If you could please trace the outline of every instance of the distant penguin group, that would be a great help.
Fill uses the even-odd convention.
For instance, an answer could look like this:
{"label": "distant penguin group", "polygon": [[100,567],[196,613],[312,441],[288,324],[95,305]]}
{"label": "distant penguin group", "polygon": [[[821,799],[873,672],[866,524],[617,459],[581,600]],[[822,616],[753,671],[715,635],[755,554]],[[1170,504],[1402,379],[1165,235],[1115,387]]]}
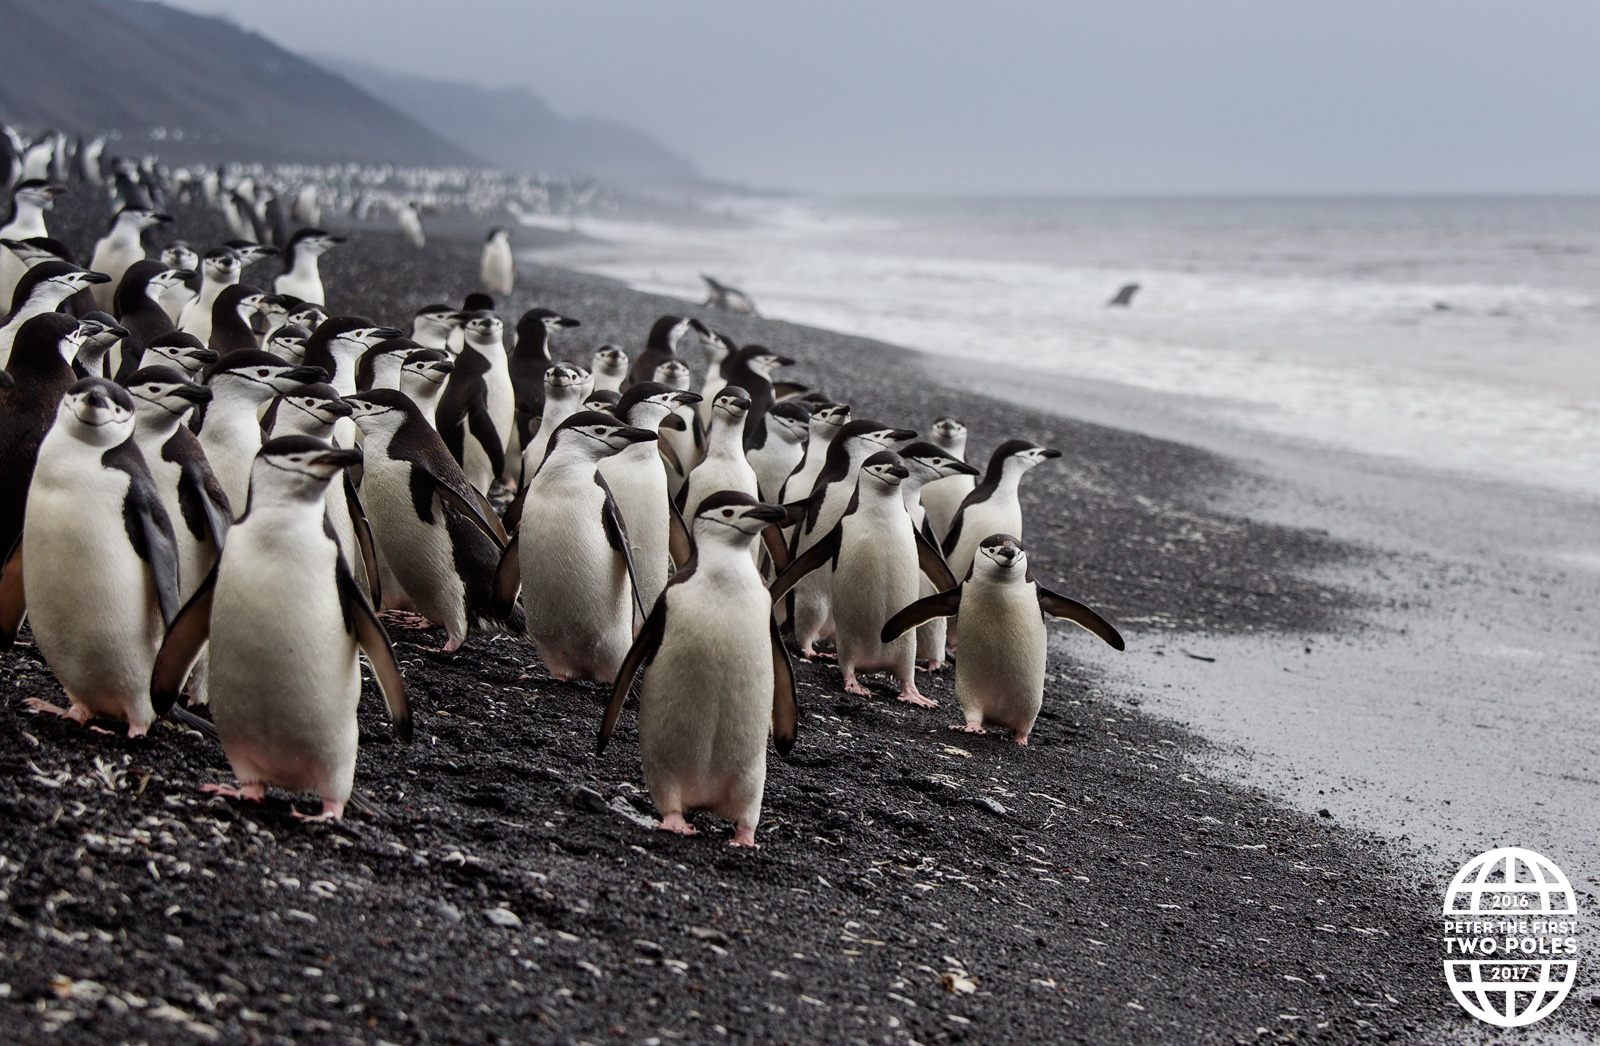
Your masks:
{"label": "distant penguin group", "polygon": [[[758,843],[769,742],[782,758],[797,741],[800,716],[791,656],[836,658],[843,691],[872,699],[867,676],[887,673],[901,702],[932,709],[916,678],[953,662],[963,731],[999,726],[1027,745],[1043,700],[1047,616],[1071,620],[1120,650],[1117,628],[1090,607],[1041,587],[1029,571],[1021,484],[1030,469],[1062,455],[1027,439],[1000,442],[982,471],[967,462],[968,429],[952,417],[934,419],[925,442],[904,425],[854,416],[848,403],[778,377],[796,359],[682,315],[662,316],[635,340],[579,346],[591,328],[549,307],[525,308],[509,333],[496,301],[515,292],[516,269],[505,229],[487,235],[476,275],[483,288],[455,306],[434,301],[391,323],[347,311],[346,294],[327,295],[320,259],[347,239],[323,228],[319,194],[203,171],[190,180],[237,235],[224,244],[149,243],[180,221],[160,173],[102,160],[116,170],[113,213],[86,269],[50,241],[45,217],[60,188],[43,180],[16,181],[0,250],[0,365],[0,647],[10,647],[25,621],[64,698],[30,704],[78,722],[121,721],[137,736],[168,714],[218,739],[236,779],[209,792],[260,801],[270,787],[321,798],[320,818],[338,818],[357,798],[357,717],[365,662],[386,702],[394,735],[411,738],[410,698],[388,629],[442,629],[437,655],[459,657],[475,633],[515,636],[551,677],[603,687],[597,747],[606,749],[635,693],[641,768],[665,830],[692,835],[696,811],[733,821],[734,846]],[[405,238],[428,250],[416,204],[397,209]],[[707,279],[722,309],[753,313],[747,297]],[[246,279],[251,267],[278,254],[282,271],[269,283]]]}

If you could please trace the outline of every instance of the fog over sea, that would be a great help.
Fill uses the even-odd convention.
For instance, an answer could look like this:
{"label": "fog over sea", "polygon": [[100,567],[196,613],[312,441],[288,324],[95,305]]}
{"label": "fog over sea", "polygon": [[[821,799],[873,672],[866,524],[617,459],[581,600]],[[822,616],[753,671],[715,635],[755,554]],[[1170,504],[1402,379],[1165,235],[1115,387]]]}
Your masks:
{"label": "fog over sea", "polygon": [[[536,252],[536,259],[618,278],[639,289],[701,300],[703,271],[749,292],[764,315],[881,339],[912,348],[1191,396],[1221,421],[1291,437],[1600,498],[1600,198],[1221,199],[1163,200],[1015,199],[886,200],[728,199],[707,206],[737,220],[692,227],[582,220],[576,229],[603,240]],[[1131,308],[1106,307],[1119,286],[1141,283]]]}

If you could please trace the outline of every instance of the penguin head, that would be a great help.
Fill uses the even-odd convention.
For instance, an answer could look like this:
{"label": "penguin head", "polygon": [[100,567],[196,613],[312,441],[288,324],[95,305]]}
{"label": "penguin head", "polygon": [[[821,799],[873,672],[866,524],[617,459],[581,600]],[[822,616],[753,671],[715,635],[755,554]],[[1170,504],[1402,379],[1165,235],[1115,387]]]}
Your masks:
{"label": "penguin head", "polygon": [[315,383],[305,385],[282,396],[279,408],[280,418],[289,410],[305,414],[316,425],[330,427],[339,419],[353,416],[353,407],[342,399],[333,386],[325,383]]}
{"label": "penguin head", "polygon": [[612,390],[599,390],[591,393],[585,398],[583,405],[584,409],[615,415],[615,410],[620,399],[620,395]]}
{"label": "penguin head", "polygon": [[162,250],[160,260],[171,269],[189,271],[191,279],[200,262],[199,256],[183,241],[175,241]]}
{"label": "penguin head", "polygon": [[681,361],[673,359],[665,361],[657,367],[653,376],[653,380],[679,390],[688,391],[692,375],[689,367]]}
{"label": "penguin head", "polygon": [[748,392],[740,387],[731,385],[718,392],[713,401],[713,417],[725,419],[729,422],[742,422],[750,410],[751,402]]}
{"label": "penguin head", "polygon": [[192,408],[211,399],[213,394],[209,388],[189,380],[181,370],[174,366],[161,364],[140,368],[126,379],[125,387],[134,400],[136,415],[160,418],[165,415],[173,419],[180,419]]}
{"label": "penguin head", "polygon": [[563,421],[552,434],[546,461],[560,454],[573,454],[596,461],[617,453],[637,443],[654,441],[658,438],[655,432],[626,425],[613,416],[595,411],[579,411]]}
{"label": "penguin head", "polygon": [[228,283],[235,282],[240,276],[243,266],[240,254],[230,247],[222,246],[211,249],[207,252],[202,263],[202,272],[205,279],[215,282]]}
{"label": "penguin head", "polygon": [[408,378],[420,382],[425,382],[431,385],[442,385],[453,371],[455,366],[454,361],[445,350],[435,349],[419,349],[407,355],[402,365],[402,390]]}
{"label": "penguin head", "polygon": [[322,307],[312,303],[303,303],[300,307],[291,309],[288,318],[288,322],[298,325],[309,331],[315,331],[318,327],[329,319],[328,313]]}
{"label": "penguin head", "polygon": [[708,366],[717,366],[736,351],[736,347],[730,338],[713,330],[707,329],[699,334],[700,346],[706,362]]}
{"label": "penguin head", "polygon": [[137,232],[159,225],[175,221],[172,216],[147,207],[137,206],[125,206],[112,218],[112,227],[122,224]]}
{"label": "penguin head", "polygon": [[329,481],[345,469],[362,462],[362,452],[354,449],[337,449],[322,440],[302,435],[291,435],[273,439],[264,444],[256,456],[250,474],[248,513],[259,502],[280,504],[289,503],[320,506]]}
{"label": "penguin head", "polygon": [[620,376],[627,372],[630,360],[627,353],[618,346],[611,344],[606,344],[599,347],[595,352],[593,358],[593,370],[598,373],[604,373],[610,376]]}
{"label": "penguin head", "polygon": [[795,361],[791,358],[780,355],[760,345],[749,345],[740,351],[745,362],[753,371],[770,379],[770,375],[777,369],[794,365]]}
{"label": "penguin head", "polygon": [[476,346],[499,344],[503,335],[504,323],[490,311],[478,310],[465,315],[463,327],[467,343]]}
{"label": "penguin head", "polygon": [[898,454],[891,450],[882,450],[871,455],[862,463],[859,481],[862,485],[877,485],[880,490],[893,491],[910,476],[910,470]]}
{"label": "penguin head", "polygon": [[761,533],[766,527],[783,521],[786,517],[785,510],[779,506],[764,504],[741,492],[724,490],[711,494],[700,505],[692,522],[692,529],[697,547],[710,542],[729,544],[739,548],[747,548],[753,538]]}
{"label": "penguin head", "polygon": [[168,290],[179,285],[186,285],[188,280],[192,279],[196,274],[193,270],[184,267],[174,268],[169,267],[153,273],[146,282],[146,295],[153,298],[158,298]]}
{"label": "penguin head", "polygon": [[76,438],[97,447],[117,446],[132,436],[134,425],[134,402],[126,390],[107,379],[91,377],[82,379],[71,386],[63,396],[57,412],[56,423]]}
{"label": "penguin head", "polygon": [[50,184],[40,179],[29,179],[18,183],[13,192],[13,199],[20,205],[30,205],[45,210],[50,209],[53,199],[66,193],[66,188]]}
{"label": "penguin head", "polygon": [[102,353],[117,341],[127,336],[129,332],[106,313],[97,311],[89,313],[79,319],[79,331],[84,345],[99,349]]}
{"label": "penguin head", "polygon": [[146,346],[146,352],[151,353],[178,367],[190,377],[201,374],[203,370],[218,360],[218,352],[205,346],[193,335],[176,330],[152,339]]}
{"label": "penguin head", "polygon": [[702,397],[695,393],[680,390],[658,382],[639,382],[621,396],[613,412],[618,417],[635,427],[654,429],[678,407],[700,402]]}
{"label": "penguin head", "polygon": [[946,416],[935,419],[930,430],[931,439],[936,445],[952,450],[963,450],[968,432],[967,427],[956,418]]}
{"label": "penguin head", "polygon": [[1006,470],[1025,472],[1044,461],[1062,456],[1060,451],[1043,447],[1026,440],[1015,439],[1004,442],[996,448],[991,456],[987,475],[991,474],[998,480],[1000,473]]}
{"label": "penguin head", "polygon": [[994,578],[1025,577],[1028,572],[1027,553],[1019,539],[1007,534],[994,534],[987,537],[980,543],[973,565],[973,575]]}
{"label": "penguin head", "polygon": [[823,445],[827,445],[843,426],[850,421],[851,410],[849,405],[824,402],[813,408],[809,421],[810,432],[813,439],[820,439]]}
{"label": "penguin head", "polygon": [[373,324],[370,320],[359,317],[336,317],[326,321],[314,332],[313,339],[324,341],[330,353],[336,358],[355,360],[379,343],[391,339],[404,337],[403,333],[395,328]]}
{"label": "penguin head", "polygon": [[225,388],[230,393],[261,403],[267,402],[275,396],[292,392],[307,384],[326,382],[329,376],[321,367],[294,365],[267,352],[251,349],[240,349],[228,353],[210,366],[207,382],[219,396]]}
{"label": "penguin head", "polygon": [[928,442],[917,442],[899,452],[907,465],[924,483],[959,474],[974,476],[978,475],[978,470],[952,454]]}
{"label": "penguin head", "polygon": [[547,308],[541,308],[530,309],[519,323],[519,327],[530,320],[535,320],[541,324],[548,333],[553,333],[558,330],[580,327],[580,321],[563,316]]}
{"label": "penguin head", "polygon": [[576,396],[584,383],[584,375],[578,367],[564,362],[557,362],[545,370],[544,380],[547,396],[565,397],[569,395]]}
{"label": "penguin head", "polygon": [[419,309],[413,319],[412,338],[421,341],[445,341],[451,332],[460,327],[464,321],[460,315],[453,307],[440,303],[434,303]]}
{"label": "penguin head", "polygon": [[113,278],[105,274],[86,270],[66,262],[57,260],[47,260],[33,266],[18,284],[17,294],[22,296],[20,300],[54,301],[59,302],[90,286],[111,283]]}
{"label": "penguin head", "polygon": [[898,444],[915,439],[917,434],[912,430],[896,428],[874,421],[864,419],[847,422],[837,433],[830,448],[837,447],[847,454],[852,445],[868,447],[874,451],[892,449]]}
{"label": "penguin head", "polygon": [[306,344],[312,333],[301,325],[291,322],[285,322],[272,331],[267,337],[264,349],[291,363],[300,363],[305,358]]}
{"label": "penguin head", "polygon": [[708,330],[698,321],[674,315],[666,315],[657,319],[652,326],[647,339],[648,348],[675,354],[677,344],[690,329],[700,331]]}
{"label": "penguin head", "polygon": [[486,238],[486,243],[496,243],[509,244],[511,234],[509,230],[503,227],[494,227],[489,232]]}
{"label": "penguin head", "polygon": [[238,253],[240,260],[241,268],[247,268],[261,260],[279,255],[278,247],[241,240],[229,240],[225,245]]}
{"label": "penguin head", "polygon": [[291,268],[296,254],[304,254],[314,257],[319,256],[336,246],[346,242],[346,237],[332,234],[324,230],[313,228],[301,228],[292,235],[284,255],[286,262]]}

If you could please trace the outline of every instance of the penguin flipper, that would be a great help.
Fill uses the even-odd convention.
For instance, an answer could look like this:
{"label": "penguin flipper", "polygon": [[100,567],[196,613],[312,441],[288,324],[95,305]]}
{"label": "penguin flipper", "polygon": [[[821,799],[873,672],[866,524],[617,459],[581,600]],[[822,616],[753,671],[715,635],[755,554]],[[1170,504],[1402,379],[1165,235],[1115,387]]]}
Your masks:
{"label": "penguin flipper", "polygon": [[942,543],[941,550],[947,559],[954,551],[958,544],[963,525],[965,500],[957,510],[951,521]]}
{"label": "penguin flipper", "polygon": [[[178,553],[171,521],[161,501],[142,456],[131,439],[126,444],[107,452],[103,459],[108,466],[118,468],[129,474],[130,484],[124,507],[125,524],[133,549],[150,567],[163,624],[169,627],[182,607],[178,583]],[[133,452],[125,456],[123,446]]]}
{"label": "penguin flipper", "polygon": [[653,660],[661,644],[665,623],[665,598],[664,593],[656,602],[620,666],[613,688],[613,692],[604,714],[598,737],[596,755],[602,754],[612,734],[626,700],[633,687],[634,680],[642,666]]}
{"label": "penguin flipper", "polygon": [[612,548],[623,556],[635,605],[643,617],[647,613],[639,590],[637,570],[627,536],[626,528],[608,485],[597,470],[594,481],[605,493],[605,502],[602,511],[602,522],[608,542]]}
{"label": "penguin flipper", "polygon": [[519,551],[520,529],[517,529],[504,549],[494,575],[491,599],[491,615],[498,620],[503,620],[512,614],[521,584],[521,577]]}
{"label": "penguin flipper", "polygon": [[497,548],[503,549],[510,538],[506,528],[492,504],[483,493],[468,484],[468,489],[472,494],[480,514],[490,526],[493,532],[493,536],[497,538]]}
{"label": "penguin flipper", "polygon": [[883,628],[880,635],[880,641],[887,644],[907,631],[935,618],[955,616],[958,612],[961,599],[961,588],[957,586],[915,601],[893,615]]}
{"label": "penguin flipper", "polygon": [[926,535],[920,531],[914,530],[914,534],[920,568],[939,591],[957,588],[958,583],[944,556],[937,546],[929,541]]}
{"label": "penguin flipper", "polygon": [[8,558],[0,572],[0,654],[9,651],[15,641],[16,633],[20,628],[26,609],[22,567],[22,541],[19,535]]}
{"label": "penguin flipper", "polygon": [[769,590],[775,604],[806,575],[837,558],[842,543],[842,527],[836,525],[827,535],[793,560],[776,578]]}
{"label": "penguin flipper", "polygon": [[152,706],[157,716],[165,715],[175,704],[209,636],[212,605],[218,569],[215,564],[198,589],[170,623],[154,663],[150,686]]}
{"label": "penguin flipper", "polygon": [[669,512],[668,551],[675,568],[681,568],[693,556],[693,544],[689,530],[676,504],[669,501]]}
{"label": "penguin flipper", "polygon": [[[661,456],[667,464],[677,475],[681,477],[686,475],[683,465],[676,451],[667,440],[657,440],[657,448]],[[669,415],[668,419],[676,418],[676,415]]]}
{"label": "penguin flipper", "polygon": [[347,510],[361,556],[373,605],[382,606],[381,580],[374,540],[368,520],[348,468],[342,476]]}
{"label": "penguin flipper", "polygon": [[487,403],[481,399],[473,407],[467,417],[467,427],[472,436],[478,441],[489,461],[492,476],[497,479],[505,473],[505,447],[488,411]]}
{"label": "penguin flipper", "polygon": [[360,649],[366,654],[385,701],[396,736],[408,744],[412,740],[413,728],[405,685],[387,633],[342,559],[336,571],[339,593]]}
{"label": "penguin flipper", "polygon": [[518,529],[526,500],[529,485],[524,481],[510,503],[501,519],[502,526],[508,533],[508,544],[510,539],[509,535]]}
{"label": "penguin flipper", "polygon": [[795,682],[788,652],[780,637],[776,618],[769,616],[774,677],[772,724],[774,744],[781,757],[787,757],[795,742],[798,720],[798,709],[795,691]]}
{"label": "penguin flipper", "polygon": [[1100,638],[1115,649],[1121,651],[1125,649],[1125,642],[1116,628],[1107,620],[1087,605],[1049,590],[1036,584],[1038,600],[1043,612],[1052,616],[1072,621]]}
{"label": "penguin flipper", "polygon": [[775,523],[763,528],[761,536],[764,546],[772,562],[775,571],[780,572],[790,565],[791,559],[779,525]]}

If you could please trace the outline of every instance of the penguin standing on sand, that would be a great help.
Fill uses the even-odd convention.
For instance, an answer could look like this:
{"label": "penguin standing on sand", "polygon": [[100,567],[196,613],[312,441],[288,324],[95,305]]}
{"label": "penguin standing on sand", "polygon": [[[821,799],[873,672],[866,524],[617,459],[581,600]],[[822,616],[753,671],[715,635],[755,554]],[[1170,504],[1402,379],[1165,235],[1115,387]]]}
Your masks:
{"label": "penguin standing on sand", "polygon": [[497,478],[515,490],[519,479],[518,459],[509,453],[515,443],[516,397],[503,340],[504,325],[491,311],[481,310],[469,315],[463,328],[464,347],[458,357],[452,381],[472,375],[482,388],[481,411],[469,419],[463,437],[461,462],[470,482],[481,491],[487,492]]}
{"label": "penguin standing on sand", "polygon": [[291,392],[304,385],[325,381],[328,375],[319,367],[293,366],[264,351],[244,349],[214,363],[206,380],[213,395],[200,417],[196,433],[222,489],[237,513],[248,499],[250,471],[262,443],[259,412],[274,396]]}
{"label": "penguin standing on sand", "polygon": [[684,487],[680,506],[686,519],[695,518],[701,502],[712,493],[731,489],[755,499],[759,496],[759,484],[755,473],[745,456],[743,442],[745,421],[750,407],[750,397],[741,387],[729,385],[719,393],[713,409],[713,419],[705,456],[692,470]]}
{"label": "penguin standing on sand", "polygon": [[910,471],[896,452],[885,450],[870,455],[861,465],[852,501],[831,531],[800,556],[773,582],[773,599],[779,599],[796,581],[819,568],[827,568],[832,576],[830,604],[844,689],[849,693],[870,697],[870,691],[856,679],[857,672],[890,671],[900,683],[899,700],[922,707],[934,707],[937,703],[921,695],[915,684],[915,635],[905,635],[887,644],[879,638],[883,621],[918,597],[920,575],[927,572],[939,589],[954,587],[955,581],[938,550],[913,528],[900,487]]}
{"label": "penguin standing on sand", "polygon": [[470,630],[497,627],[503,621],[513,632],[520,632],[522,623],[514,609],[493,607],[495,574],[506,539],[492,508],[470,484],[414,403],[399,390],[374,390],[346,399],[363,434],[363,473],[361,494],[377,549],[416,610],[448,633],[444,653],[458,649]]}
{"label": "penguin standing on sand", "polygon": [[578,320],[567,318],[547,308],[536,308],[527,310],[517,324],[515,345],[506,365],[514,393],[518,439],[517,450],[527,447],[533,423],[542,416],[545,390],[545,373],[553,363],[550,347],[550,337],[558,330],[571,329],[581,326]]}
{"label": "penguin standing on sand", "polygon": [[156,707],[170,707],[207,639],[210,644],[209,688],[211,716],[239,787],[205,786],[217,794],[260,800],[268,785],[321,796],[323,818],[339,819],[352,790],[359,732],[357,718],[361,687],[360,653],[365,653],[387,704],[394,732],[403,742],[411,739],[411,722],[404,684],[385,630],[354,580],[338,546],[326,528],[325,488],[336,475],[362,458],[360,450],[337,450],[308,437],[291,435],[263,445],[250,478],[249,507],[234,528],[215,570],[172,624],[147,685]]}
{"label": "penguin standing on sand", "polygon": [[[697,466],[703,456],[705,447],[705,431],[696,408],[680,405],[660,426],[660,440],[671,451],[661,451],[669,464],[668,479],[670,491],[675,502],[692,469]],[[687,364],[678,359],[669,359],[657,368],[654,381],[679,391],[689,391],[692,375]]]}
{"label": "penguin standing on sand", "polygon": [[201,263],[201,286],[196,296],[185,305],[178,321],[178,328],[205,343],[209,341],[213,307],[217,297],[225,288],[239,283],[243,268],[242,258],[236,250],[223,246],[207,251]]}
{"label": "penguin standing on sand", "polygon": [[787,756],[795,740],[798,716],[792,669],[752,556],[758,534],[784,516],[783,510],[730,491],[707,497],[693,523],[694,551],[689,564],[673,578],[653,607],[619,670],[600,730],[598,750],[604,750],[636,677],[641,674],[638,730],[644,776],[662,819],[660,829],[683,834],[695,834],[684,814],[702,809],[735,822],[734,846],[754,846],[763,801],[768,732],[780,756]]}
{"label": "penguin standing on sand", "polygon": [[502,227],[496,227],[489,232],[484,245],[480,262],[479,277],[484,289],[490,294],[503,296],[511,294],[515,281],[515,268],[510,242],[510,231]]}
{"label": "penguin standing on sand", "polygon": [[399,227],[406,240],[415,248],[421,250],[426,244],[426,235],[417,205],[412,201],[407,200],[399,204],[396,211],[396,216]]}
{"label": "penguin standing on sand", "polygon": [[[800,503],[789,503],[799,515],[790,550],[796,563],[816,544],[829,537],[857,495],[857,478],[863,462],[874,454],[915,438],[914,431],[897,429],[871,420],[855,420],[844,426],[834,438],[811,494]],[[815,657],[815,643],[833,634],[831,571],[819,571],[811,575],[801,571],[790,583],[794,586],[794,636],[805,658]]]}
{"label": "penguin standing on sand", "polygon": [[[671,576],[674,562],[681,564],[688,556],[688,534],[670,501],[667,480],[667,464],[656,442],[635,443],[600,462],[598,469],[612,493],[627,534],[633,560],[642,608],[651,607]],[[626,426],[656,433],[661,422],[677,407],[693,405],[699,398],[696,394],[675,390],[657,382],[638,383],[619,398],[612,414]]]}
{"label": "penguin standing on sand", "polygon": [[808,423],[808,434],[804,456],[800,464],[785,482],[781,492],[781,503],[787,504],[800,501],[809,496],[822,469],[834,438],[850,420],[851,410],[849,405],[824,402],[813,406]]}
{"label": "penguin standing on sand", "polygon": [[[962,502],[976,485],[975,473],[954,475],[928,483],[922,491],[921,501],[926,511],[931,529],[938,540],[942,542]],[[967,427],[957,419],[950,417],[939,417],[930,427],[930,442],[957,460],[965,461],[968,436]]]}
{"label": "penguin standing on sand", "polygon": [[[907,512],[915,529],[933,548],[941,548],[940,541],[934,534],[920,496],[929,484],[954,476],[974,477],[978,471],[949,452],[928,442],[918,442],[902,449],[900,454],[909,471],[901,486]],[[917,627],[916,634],[916,656],[932,672],[940,671],[945,665],[947,630],[944,618],[936,618]],[[919,580],[919,598],[934,594],[939,590],[924,571]]]}
{"label": "penguin standing on sand", "polygon": [[140,207],[124,207],[113,217],[110,229],[96,242],[89,268],[107,275],[114,282],[96,287],[93,293],[97,307],[102,311],[111,312],[117,286],[130,266],[146,258],[142,237],[147,229],[173,221],[170,215]]}
{"label": "penguin standing on sand", "polygon": [[643,381],[660,380],[656,369],[670,360],[678,360],[677,347],[682,338],[691,330],[705,334],[709,330],[697,319],[668,315],[659,318],[654,324],[648,336],[645,348],[634,359],[628,380],[624,384],[623,390],[635,383]]}
{"label": "penguin standing on sand", "polygon": [[1018,488],[1023,475],[1043,461],[1061,457],[1061,452],[1034,444],[1026,440],[1014,439],[1001,444],[992,454],[982,480],[963,501],[943,541],[943,550],[957,579],[966,577],[980,541],[991,534],[1021,535],[1024,531]]}
{"label": "penguin standing on sand", "polygon": [[1022,542],[1007,534],[992,534],[979,541],[970,573],[960,585],[924,598],[896,613],[883,627],[881,637],[887,643],[929,619],[961,615],[961,655],[956,667],[956,693],[966,723],[950,727],[981,734],[987,724],[1012,730],[1017,744],[1026,745],[1042,704],[1048,637],[1040,612],[1069,620],[1088,630],[1119,651],[1126,645],[1113,624],[1084,604],[1045,589],[1033,577]]}
{"label": "penguin standing on sand", "polygon": [[8,554],[23,530],[25,504],[40,444],[56,421],[61,397],[79,379],[70,365],[85,337],[79,321],[58,313],[47,313],[25,323],[17,340],[10,365],[11,387],[0,389],[0,545]]}
{"label": "penguin standing on sand", "polygon": [[22,540],[0,579],[0,646],[9,649],[25,609],[37,648],[65,691],[70,705],[65,710],[35,697],[26,703],[34,711],[55,713],[83,724],[96,717],[127,721],[129,736],[143,735],[156,717],[149,695],[150,674],[165,626],[178,611],[177,555],[172,526],[134,438],[134,404],[126,390],[103,378],[85,378],[72,385],[62,398],[55,423],[41,444],[29,492]]}
{"label": "penguin standing on sand", "polygon": [[283,252],[283,272],[274,280],[273,291],[281,295],[292,295],[305,302],[325,306],[326,298],[319,268],[320,257],[335,246],[346,242],[346,237],[333,235],[319,229],[303,228],[293,234]]}
{"label": "penguin standing on sand", "polygon": [[43,261],[27,270],[18,281],[12,300],[11,311],[0,331],[0,368],[7,367],[13,344],[23,326],[30,320],[38,316],[55,312],[64,301],[88,287],[108,283],[110,278],[98,273],[90,272],[64,261]]}
{"label": "penguin standing on sand", "polygon": [[526,499],[517,531],[501,559],[494,589],[499,607],[509,607],[521,585],[528,635],[549,672],[558,679],[612,682],[631,644],[637,592],[628,540],[615,501],[597,467],[600,461],[634,444],[655,441],[656,433],[628,426],[608,414],[586,411],[572,415],[553,432],[546,457],[528,481]]}
{"label": "penguin standing on sand", "polygon": [[[49,235],[44,218],[54,199],[65,192],[65,188],[47,183],[41,179],[24,179],[11,189],[11,217],[0,230],[0,239],[20,241]],[[10,252],[0,252],[0,308],[10,307],[16,287],[26,268],[22,260]]]}

